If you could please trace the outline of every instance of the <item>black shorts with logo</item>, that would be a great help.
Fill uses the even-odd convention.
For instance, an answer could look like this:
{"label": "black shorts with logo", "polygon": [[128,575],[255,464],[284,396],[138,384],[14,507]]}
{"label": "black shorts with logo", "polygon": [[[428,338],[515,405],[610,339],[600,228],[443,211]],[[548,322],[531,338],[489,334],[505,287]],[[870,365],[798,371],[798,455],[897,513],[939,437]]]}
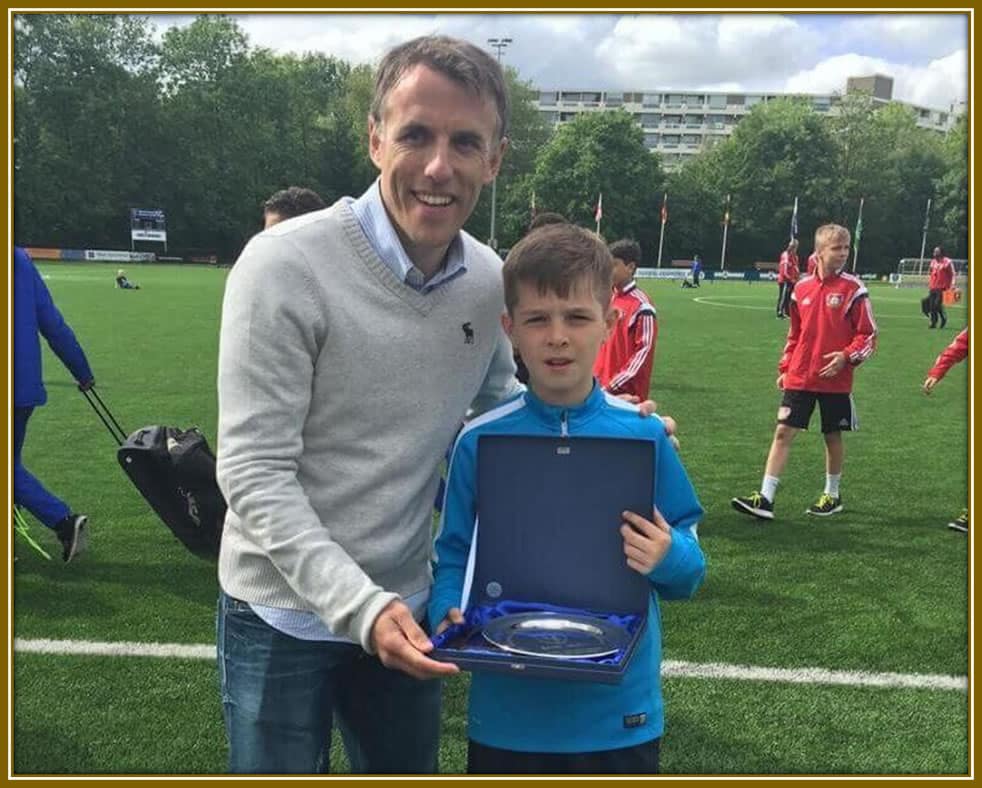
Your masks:
{"label": "black shorts with logo", "polygon": [[817,401],[820,409],[823,434],[841,431],[855,431],[859,427],[858,418],[851,393],[835,393],[794,390],[785,390],[778,413],[778,423],[798,429],[807,429]]}

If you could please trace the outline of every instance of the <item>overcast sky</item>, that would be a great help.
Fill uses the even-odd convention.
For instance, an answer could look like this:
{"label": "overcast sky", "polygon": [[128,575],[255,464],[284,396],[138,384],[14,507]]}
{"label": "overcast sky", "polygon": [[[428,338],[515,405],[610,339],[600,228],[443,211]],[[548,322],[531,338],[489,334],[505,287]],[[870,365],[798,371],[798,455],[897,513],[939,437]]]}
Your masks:
{"label": "overcast sky", "polygon": [[[447,33],[487,47],[487,38],[512,38],[501,58],[539,89],[651,90],[668,89],[826,93],[844,90],[847,76],[881,73],[894,77],[894,98],[944,110],[954,101],[967,101],[969,25],[967,14],[900,14],[839,15],[825,14],[626,15],[556,14],[419,15],[302,13],[234,15],[253,44],[282,52],[322,52],[355,63],[374,63],[393,44],[426,33]],[[187,24],[191,18],[155,16],[158,25]]]}

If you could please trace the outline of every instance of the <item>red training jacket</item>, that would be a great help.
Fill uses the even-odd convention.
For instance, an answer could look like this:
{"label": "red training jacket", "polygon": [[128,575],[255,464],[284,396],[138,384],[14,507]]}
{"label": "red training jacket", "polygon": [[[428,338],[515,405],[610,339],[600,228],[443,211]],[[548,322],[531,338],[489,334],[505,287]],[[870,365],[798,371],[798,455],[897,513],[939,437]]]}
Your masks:
{"label": "red training jacket", "polygon": [[813,275],[816,273],[819,259],[817,252],[813,252],[807,259],[807,275]]}
{"label": "red training jacket", "polygon": [[948,257],[943,257],[940,259],[932,258],[930,265],[929,282],[929,290],[947,290],[951,288],[953,284],[955,276],[954,266]]}
{"label": "red training jacket", "polygon": [[779,263],[778,276],[778,283],[789,282],[793,283],[798,281],[800,275],[799,262],[797,254],[786,251],[781,254]]}
{"label": "red training jacket", "polygon": [[[852,390],[853,369],[873,353],[876,345],[877,328],[874,320],[867,289],[858,277],[841,271],[822,279],[819,275],[803,277],[794,288],[791,298],[789,334],[778,368],[784,376],[783,389],[819,392],[848,393]],[[824,355],[839,351],[846,352],[847,363],[834,378],[820,378],[818,372],[831,361]]]}
{"label": "red training jacket", "polygon": [[619,316],[615,326],[607,340],[602,344],[594,365],[594,373],[603,388],[613,394],[634,394],[643,401],[648,399],[658,328],[656,310],[648,297],[632,280],[619,291],[615,287],[611,305],[618,310]]}
{"label": "red training jacket", "polygon": [[966,358],[969,347],[969,328],[962,330],[937,358],[928,376],[939,380],[944,377],[952,366]]}

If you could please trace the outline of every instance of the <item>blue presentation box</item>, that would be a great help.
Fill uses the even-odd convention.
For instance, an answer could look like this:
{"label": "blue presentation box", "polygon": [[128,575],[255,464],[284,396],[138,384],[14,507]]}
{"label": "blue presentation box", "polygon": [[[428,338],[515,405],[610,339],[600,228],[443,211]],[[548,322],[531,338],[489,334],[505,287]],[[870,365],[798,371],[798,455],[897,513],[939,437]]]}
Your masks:
{"label": "blue presentation box", "polygon": [[[620,681],[646,625],[652,589],[649,580],[627,566],[620,531],[622,510],[632,510],[650,518],[654,499],[655,443],[650,440],[576,437],[506,436],[484,435],[478,440],[478,522],[462,599],[466,599],[465,621],[434,637],[433,659],[451,662],[466,670],[507,672],[530,676],[614,683]],[[612,656],[569,659],[515,654],[492,645],[481,635],[485,623],[500,616],[533,610],[583,613],[625,628],[630,636],[629,644]]]}

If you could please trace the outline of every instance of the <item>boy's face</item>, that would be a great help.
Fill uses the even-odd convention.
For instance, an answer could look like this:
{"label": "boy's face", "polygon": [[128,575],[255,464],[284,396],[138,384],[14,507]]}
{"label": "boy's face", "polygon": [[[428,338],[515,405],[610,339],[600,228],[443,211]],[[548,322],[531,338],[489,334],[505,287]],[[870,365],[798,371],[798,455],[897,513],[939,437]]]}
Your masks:
{"label": "boy's face", "polygon": [[502,317],[502,324],[529,370],[529,385],[539,398],[552,405],[577,405],[587,398],[593,386],[593,365],[600,347],[616,322],[616,311],[601,305],[588,282],[579,281],[564,299],[553,292],[539,293],[536,285],[523,282],[518,283],[518,299],[512,312]]}
{"label": "boy's face", "polygon": [[822,243],[816,250],[819,256],[820,267],[824,275],[838,270],[844,266],[850,253],[850,239],[845,236],[833,236]]}
{"label": "boy's face", "polygon": [[633,279],[636,267],[633,263],[629,263],[619,257],[613,257],[613,283],[615,287],[622,287]]}

